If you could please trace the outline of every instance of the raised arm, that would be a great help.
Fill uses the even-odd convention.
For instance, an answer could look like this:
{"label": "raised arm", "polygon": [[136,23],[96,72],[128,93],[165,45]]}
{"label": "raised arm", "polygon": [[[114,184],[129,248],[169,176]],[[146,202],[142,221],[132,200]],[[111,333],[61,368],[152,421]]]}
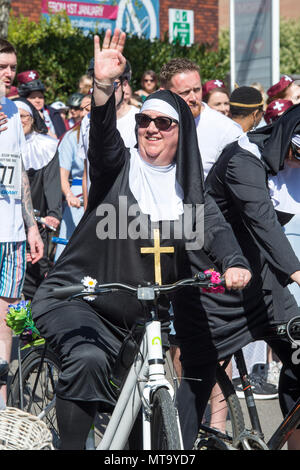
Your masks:
{"label": "raised arm", "polygon": [[114,90],[114,81],[125,71],[126,59],[122,54],[125,44],[126,34],[118,29],[115,29],[113,37],[110,29],[106,31],[101,50],[99,35],[94,36],[94,87],[93,92],[95,104],[97,106],[102,106],[107,103]]}
{"label": "raised arm", "polygon": [[125,41],[125,33],[121,33],[120,30],[115,30],[113,37],[111,37],[111,30],[106,32],[101,51],[99,37],[95,36],[94,76],[93,101],[90,119],[89,142],[88,156],[89,164],[89,173],[91,185],[89,193],[89,205],[92,207],[100,201],[110,188],[124,164],[126,157],[128,153],[119,133],[116,126],[116,114],[113,83],[123,72],[126,64],[126,60],[121,53],[123,49]]}

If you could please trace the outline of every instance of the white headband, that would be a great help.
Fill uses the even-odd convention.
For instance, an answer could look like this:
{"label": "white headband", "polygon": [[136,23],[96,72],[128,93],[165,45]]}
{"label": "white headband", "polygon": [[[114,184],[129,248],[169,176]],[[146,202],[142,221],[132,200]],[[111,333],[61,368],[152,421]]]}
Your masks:
{"label": "white headband", "polygon": [[291,141],[298,147],[300,147],[300,135],[298,134],[294,134],[292,137]]}
{"label": "white headband", "polygon": [[18,108],[18,109],[22,109],[29,113],[32,117],[33,115],[32,111],[30,107],[30,106],[25,103],[21,101],[14,101],[14,102]]}
{"label": "white headband", "polygon": [[163,113],[170,117],[179,121],[179,116],[176,110],[169,104],[165,101],[160,99],[151,98],[146,100],[143,104],[141,108],[141,112],[148,110],[158,111]]}

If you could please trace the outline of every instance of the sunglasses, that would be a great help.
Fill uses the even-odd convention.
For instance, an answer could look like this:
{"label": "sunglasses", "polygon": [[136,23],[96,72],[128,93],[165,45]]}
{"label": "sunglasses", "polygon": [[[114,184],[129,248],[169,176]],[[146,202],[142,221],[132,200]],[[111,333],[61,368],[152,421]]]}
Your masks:
{"label": "sunglasses", "polygon": [[293,157],[298,160],[300,160],[300,149],[292,142],[291,141],[291,146]]}
{"label": "sunglasses", "polygon": [[177,124],[178,124],[178,120],[172,119],[168,117],[161,117],[151,118],[151,117],[147,115],[142,113],[139,113],[135,115],[136,124],[140,127],[143,128],[147,128],[150,124],[153,121],[157,129],[161,131],[165,131],[169,129],[171,126],[173,122]]}

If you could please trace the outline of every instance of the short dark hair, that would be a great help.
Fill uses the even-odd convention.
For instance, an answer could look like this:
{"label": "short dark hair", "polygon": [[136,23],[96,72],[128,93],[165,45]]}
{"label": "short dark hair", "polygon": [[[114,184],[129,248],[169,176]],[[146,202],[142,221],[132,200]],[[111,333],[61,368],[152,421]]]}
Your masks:
{"label": "short dark hair", "polygon": [[170,87],[173,76],[179,73],[191,71],[196,71],[200,74],[200,67],[194,62],[188,59],[184,58],[174,58],[167,63],[162,66],[160,73],[160,83],[162,87],[167,89]]}
{"label": "short dark hair", "polygon": [[0,38],[0,53],[15,53],[13,54],[17,55],[16,49],[15,48],[11,43],[6,40],[2,38]]}
{"label": "short dark hair", "polygon": [[249,115],[254,111],[258,109],[263,110],[263,97],[260,91],[253,87],[247,86],[242,86],[237,88],[231,93],[230,100],[230,113],[232,117],[239,117],[237,116],[245,117]]}

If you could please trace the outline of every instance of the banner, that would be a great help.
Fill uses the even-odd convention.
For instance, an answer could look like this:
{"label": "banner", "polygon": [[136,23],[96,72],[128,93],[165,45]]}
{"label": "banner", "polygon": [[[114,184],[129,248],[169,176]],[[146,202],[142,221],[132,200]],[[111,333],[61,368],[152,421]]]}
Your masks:
{"label": "banner", "polygon": [[110,5],[104,5],[89,3],[84,3],[77,1],[72,1],[68,2],[61,0],[43,0],[42,5],[42,12],[47,14],[51,13],[53,14],[58,13],[65,10],[67,14],[71,16],[79,16],[87,18],[95,18],[116,19],[117,15],[118,7]]}
{"label": "banner", "polygon": [[101,2],[98,0],[42,0],[42,13],[45,17],[49,17],[49,15],[65,11],[69,17],[73,26],[82,29],[85,34],[95,31],[105,30],[109,28],[113,30],[117,27],[129,34],[134,34],[152,39],[159,37],[159,0],[109,0],[111,4],[105,1]]}

